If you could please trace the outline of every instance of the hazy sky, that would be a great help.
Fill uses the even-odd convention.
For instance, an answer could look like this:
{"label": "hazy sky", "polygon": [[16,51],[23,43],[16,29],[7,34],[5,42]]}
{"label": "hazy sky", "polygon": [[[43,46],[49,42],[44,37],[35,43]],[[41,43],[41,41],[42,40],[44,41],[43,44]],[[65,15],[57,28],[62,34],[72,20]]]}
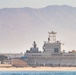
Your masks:
{"label": "hazy sky", "polygon": [[50,5],[69,5],[75,7],[76,7],[76,0],[0,0],[0,8],[13,8],[17,7],[15,8],[19,7],[17,8],[22,7],[26,7],[39,8],[44,7]]}

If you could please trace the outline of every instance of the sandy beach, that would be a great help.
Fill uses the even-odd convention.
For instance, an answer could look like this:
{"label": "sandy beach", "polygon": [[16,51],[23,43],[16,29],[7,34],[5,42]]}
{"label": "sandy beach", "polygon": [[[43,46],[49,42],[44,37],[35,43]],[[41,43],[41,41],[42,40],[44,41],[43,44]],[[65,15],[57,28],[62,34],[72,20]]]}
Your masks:
{"label": "sandy beach", "polygon": [[22,68],[18,67],[20,68],[13,67],[5,68],[7,67],[2,67],[1,66],[0,71],[76,71],[76,67],[24,67]]}

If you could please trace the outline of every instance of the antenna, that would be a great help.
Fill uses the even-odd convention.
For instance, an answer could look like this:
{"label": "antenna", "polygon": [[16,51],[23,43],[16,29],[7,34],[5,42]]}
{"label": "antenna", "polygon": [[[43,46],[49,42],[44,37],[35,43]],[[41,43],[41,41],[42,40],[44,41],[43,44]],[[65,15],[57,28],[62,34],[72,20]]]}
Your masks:
{"label": "antenna", "polygon": [[58,32],[55,32],[51,31],[53,32],[48,32],[49,36],[48,38],[48,42],[55,43],[56,41],[56,33]]}
{"label": "antenna", "polygon": [[33,43],[34,48],[36,48],[37,45],[35,41]]}

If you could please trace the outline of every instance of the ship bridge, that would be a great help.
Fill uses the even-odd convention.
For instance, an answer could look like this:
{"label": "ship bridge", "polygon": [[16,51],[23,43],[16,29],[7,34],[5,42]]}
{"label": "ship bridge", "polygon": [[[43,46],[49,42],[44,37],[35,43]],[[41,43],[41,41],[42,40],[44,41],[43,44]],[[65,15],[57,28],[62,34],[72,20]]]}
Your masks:
{"label": "ship bridge", "polygon": [[53,32],[48,32],[49,36],[48,37],[48,41],[45,41],[43,47],[45,53],[51,53],[52,54],[57,53],[61,53],[61,42],[56,40],[56,33],[58,32],[55,32],[51,31]]}

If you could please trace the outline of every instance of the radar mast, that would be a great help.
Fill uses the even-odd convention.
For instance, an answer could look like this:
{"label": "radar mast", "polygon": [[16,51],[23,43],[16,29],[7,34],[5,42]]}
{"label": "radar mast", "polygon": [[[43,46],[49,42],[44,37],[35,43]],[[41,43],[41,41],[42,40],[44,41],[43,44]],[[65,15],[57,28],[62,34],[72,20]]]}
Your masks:
{"label": "radar mast", "polygon": [[35,41],[33,43],[34,48],[36,48],[37,45]]}
{"label": "radar mast", "polygon": [[49,36],[48,37],[48,43],[55,43],[56,41],[56,33],[58,32],[55,32],[51,31],[53,32],[48,32]]}

